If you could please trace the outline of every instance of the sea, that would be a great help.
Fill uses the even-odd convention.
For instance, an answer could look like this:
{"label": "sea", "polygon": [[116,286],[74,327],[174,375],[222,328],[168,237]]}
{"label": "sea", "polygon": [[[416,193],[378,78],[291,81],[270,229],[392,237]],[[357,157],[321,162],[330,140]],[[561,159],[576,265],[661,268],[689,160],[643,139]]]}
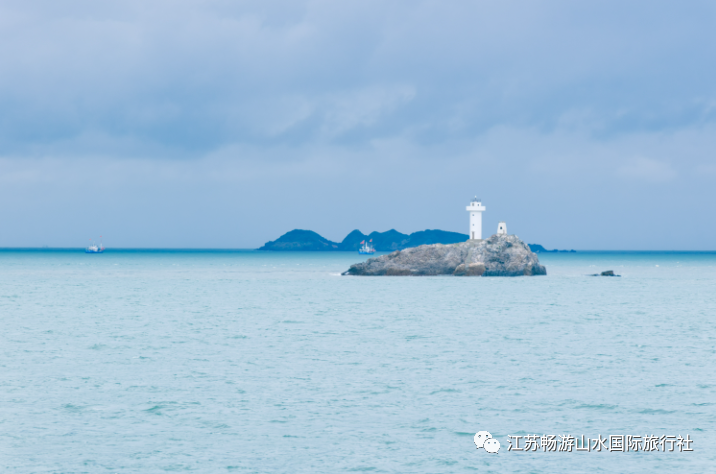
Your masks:
{"label": "sea", "polygon": [[[0,472],[7,473],[331,473],[354,472],[381,473],[716,473],[716,252],[583,252],[539,254],[547,277],[351,277],[340,273],[368,257],[351,253],[166,250],[108,250],[102,254],[86,254],[80,249],[0,249]],[[484,430],[500,443],[496,454],[476,447],[473,437]],[[621,277],[589,276],[610,269]]]}

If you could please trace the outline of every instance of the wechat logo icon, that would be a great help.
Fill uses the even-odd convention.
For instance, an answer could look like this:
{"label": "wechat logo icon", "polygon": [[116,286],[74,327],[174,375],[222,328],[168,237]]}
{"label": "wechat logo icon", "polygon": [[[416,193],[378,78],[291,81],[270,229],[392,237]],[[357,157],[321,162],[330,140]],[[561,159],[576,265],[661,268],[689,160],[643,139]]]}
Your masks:
{"label": "wechat logo icon", "polygon": [[500,443],[495,439],[493,439],[491,434],[486,431],[478,431],[474,437],[474,442],[477,448],[477,449],[484,448],[485,451],[489,453],[498,453],[500,447]]}

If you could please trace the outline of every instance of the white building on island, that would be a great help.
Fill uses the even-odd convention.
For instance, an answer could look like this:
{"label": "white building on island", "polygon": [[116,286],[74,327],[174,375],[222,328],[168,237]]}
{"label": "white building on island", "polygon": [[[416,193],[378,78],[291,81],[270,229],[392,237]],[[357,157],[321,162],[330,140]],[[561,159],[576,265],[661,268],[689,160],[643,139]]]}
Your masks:
{"label": "white building on island", "polygon": [[465,208],[470,214],[470,223],[469,236],[471,240],[482,240],[482,213],[487,209],[482,204],[480,199],[475,197],[470,204]]}
{"label": "white building on island", "polygon": [[498,235],[504,234],[507,235],[506,224],[504,221],[500,221],[502,222],[499,222],[497,232]]}

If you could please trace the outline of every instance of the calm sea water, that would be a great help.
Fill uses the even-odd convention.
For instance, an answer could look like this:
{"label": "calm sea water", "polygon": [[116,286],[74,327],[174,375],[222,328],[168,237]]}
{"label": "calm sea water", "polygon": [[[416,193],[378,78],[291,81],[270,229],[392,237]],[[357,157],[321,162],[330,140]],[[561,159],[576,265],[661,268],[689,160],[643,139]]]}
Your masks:
{"label": "calm sea water", "polygon": [[[342,277],[338,274],[363,257],[353,254],[228,252],[110,251],[102,255],[86,255],[80,251],[0,251],[0,471],[13,473],[126,472],[150,473],[168,471],[326,473],[357,471],[409,473],[480,472],[574,473],[579,472],[716,472],[716,253],[581,253],[540,255],[549,276],[528,278],[380,277]],[[507,435],[597,435],[691,435],[693,452],[509,452]],[[473,436],[479,429],[488,431],[503,444],[498,455],[475,449]],[[585,275],[611,268],[622,278],[593,278]]]}

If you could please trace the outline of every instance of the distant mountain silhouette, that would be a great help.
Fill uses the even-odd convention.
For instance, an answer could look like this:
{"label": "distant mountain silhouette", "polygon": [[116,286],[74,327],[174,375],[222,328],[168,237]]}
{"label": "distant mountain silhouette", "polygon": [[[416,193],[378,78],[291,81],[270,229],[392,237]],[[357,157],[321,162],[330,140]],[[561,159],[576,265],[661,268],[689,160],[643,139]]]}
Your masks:
{"label": "distant mountain silhouette", "polygon": [[[430,244],[451,244],[465,242],[470,237],[466,234],[439,230],[428,230],[415,232],[411,234],[404,234],[392,229],[385,232],[373,232],[367,235],[356,229],[348,234],[341,243],[333,242],[310,230],[295,229],[283,235],[276,240],[268,242],[257,250],[290,251],[357,251],[362,241],[368,241],[372,240],[371,244],[378,251],[387,252]],[[531,251],[535,253],[576,252],[573,250],[548,250],[538,244],[528,244]]]}
{"label": "distant mountain silhouette", "polygon": [[[393,229],[383,232],[372,232],[366,237],[368,241],[373,240],[371,243],[377,251],[393,251],[409,247],[411,245],[408,244],[410,236],[399,232]],[[354,249],[345,249],[349,251]]]}
{"label": "distant mountain silhouette", "polygon": [[545,249],[542,245],[536,244],[528,244],[529,247],[532,252],[537,253],[543,253],[564,252],[577,252],[574,250],[559,250],[555,249],[553,250],[549,250]]}
{"label": "distant mountain silhouette", "polygon": [[336,243],[328,240],[313,231],[296,229],[285,234],[275,241],[268,242],[258,250],[293,251],[357,251],[361,241],[372,241],[371,243],[377,251],[394,251],[426,244],[449,244],[467,241],[469,235],[439,230],[428,230],[416,232],[410,235],[401,233],[393,229],[385,232],[373,232],[367,235],[355,229],[345,237],[341,243]]}
{"label": "distant mountain silhouette", "polygon": [[329,241],[313,231],[295,229],[283,235],[279,239],[267,243],[257,250],[297,251],[333,251],[338,250],[338,244],[334,242]]}
{"label": "distant mountain silhouette", "polygon": [[358,247],[361,245],[360,242],[365,240],[368,237],[357,229],[349,233],[343,240],[339,245],[339,250],[346,251],[357,251]]}
{"label": "distant mountain silhouette", "polygon": [[443,244],[450,244],[464,242],[470,237],[466,234],[439,230],[427,230],[416,232],[410,235],[409,246],[414,247],[421,245],[434,244],[438,243]]}

